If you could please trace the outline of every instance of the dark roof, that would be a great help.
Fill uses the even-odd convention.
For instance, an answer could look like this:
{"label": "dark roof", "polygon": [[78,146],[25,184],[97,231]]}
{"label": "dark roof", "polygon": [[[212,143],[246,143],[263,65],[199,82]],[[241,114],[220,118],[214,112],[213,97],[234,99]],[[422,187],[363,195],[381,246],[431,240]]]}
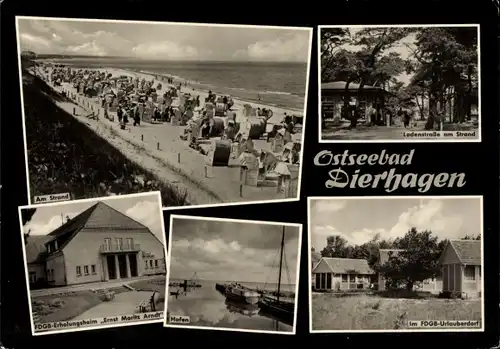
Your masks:
{"label": "dark roof", "polygon": [[48,234],[53,240],[57,239],[59,250],[63,249],[78,232],[83,229],[100,229],[104,228],[108,230],[121,230],[125,229],[130,230],[136,230],[150,232],[147,227],[102,202],[99,202],[92,206],[49,234]]}
{"label": "dark roof", "polygon": [[463,264],[468,265],[481,265],[481,240],[451,240],[449,242],[456,252],[458,257]]}
{"label": "dark roof", "polygon": [[367,260],[363,259],[338,258],[325,258],[325,257],[321,260],[325,261],[332,271],[333,273],[340,274],[344,274],[353,273],[354,270],[356,274],[374,274],[374,272],[369,266]]}
{"label": "dark roof", "polygon": [[[324,90],[345,90],[346,82],[347,81],[333,81],[335,82],[322,83],[321,85],[321,89]],[[385,91],[380,87],[368,85],[364,85],[363,88],[365,90],[376,90]],[[351,82],[349,85],[348,90],[358,90],[360,86],[360,84],[355,83]]]}
{"label": "dark roof", "polygon": [[26,238],[25,250],[26,252],[26,263],[29,264],[33,263],[42,262],[46,254],[45,243],[51,239],[51,237],[47,235],[31,235]]}
{"label": "dark roof", "polygon": [[396,257],[398,256],[400,252],[405,251],[401,249],[379,249],[379,264],[382,265],[386,263],[389,259],[391,257]]}

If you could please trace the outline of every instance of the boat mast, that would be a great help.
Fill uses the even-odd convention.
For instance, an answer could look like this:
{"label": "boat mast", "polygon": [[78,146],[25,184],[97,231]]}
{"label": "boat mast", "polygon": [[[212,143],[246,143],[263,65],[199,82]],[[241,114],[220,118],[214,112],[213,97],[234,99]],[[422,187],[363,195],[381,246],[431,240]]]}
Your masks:
{"label": "boat mast", "polygon": [[285,230],[285,226],[283,226],[282,238],[281,243],[280,264],[279,267],[278,284],[277,297],[277,301],[279,301],[280,297],[281,281],[282,267],[284,248],[284,244]]}

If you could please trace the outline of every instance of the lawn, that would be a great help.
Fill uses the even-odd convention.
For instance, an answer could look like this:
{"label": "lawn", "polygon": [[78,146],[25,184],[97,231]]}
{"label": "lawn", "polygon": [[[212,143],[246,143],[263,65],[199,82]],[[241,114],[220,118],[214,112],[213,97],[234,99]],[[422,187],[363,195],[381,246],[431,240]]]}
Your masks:
{"label": "lawn", "polygon": [[68,100],[54,91],[40,79],[24,72],[23,77],[23,87],[25,123],[31,196],[70,192],[73,199],[78,199],[161,190],[163,206],[178,206],[187,205],[187,193],[158,178],[158,177],[127,158],[118,150],[88,127],[60,108],[56,106],[55,101],[63,102]]}
{"label": "lawn", "polygon": [[78,292],[72,292],[55,297],[54,295],[32,297],[32,311],[37,313],[39,320],[36,322],[44,323],[51,322],[66,321],[71,319],[96,306],[102,302],[98,294],[90,291],[80,291]]}
{"label": "lawn", "polygon": [[343,297],[331,294],[315,294],[312,298],[312,324],[313,330],[381,330],[406,329],[408,320],[482,320],[480,300],[456,300],[432,298],[426,299],[383,298],[378,296],[362,295]]}

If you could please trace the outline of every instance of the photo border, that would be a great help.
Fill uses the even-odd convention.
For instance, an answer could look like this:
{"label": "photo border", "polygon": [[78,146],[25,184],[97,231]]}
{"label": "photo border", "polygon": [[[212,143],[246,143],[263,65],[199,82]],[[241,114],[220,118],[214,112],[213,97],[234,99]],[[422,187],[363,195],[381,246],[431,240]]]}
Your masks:
{"label": "photo border", "polygon": [[[55,330],[50,331],[36,332],[33,319],[33,315],[31,293],[29,282],[29,276],[26,252],[26,246],[24,242],[24,231],[22,221],[21,211],[24,209],[35,208],[41,208],[53,206],[59,206],[75,204],[87,202],[95,202],[124,199],[134,197],[156,196],[159,204],[160,217],[161,217],[160,221],[163,231],[163,235],[165,238],[165,228],[163,212],[161,205],[161,191],[150,191],[152,192],[139,193],[124,195],[91,198],[87,199],[75,200],[40,204],[19,206],[18,210],[21,238],[23,242],[22,247],[22,251],[25,275],[26,288],[28,300],[29,311],[31,332],[32,336],[36,336],[55,335],[65,333],[99,330],[111,328],[124,327],[156,323],[160,323],[164,320],[147,320],[136,322],[128,322],[116,324],[112,324],[99,326],[79,327],[72,329]],[[167,249],[165,241],[163,241],[164,250],[166,254]],[[168,259],[169,254],[164,256]],[[162,311],[166,312],[165,307]],[[168,269],[168,265],[166,265],[166,269]]]}
{"label": "photo border", "polygon": [[231,206],[292,202],[300,201],[300,197],[302,180],[306,125],[311,67],[311,59],[313,47],[313,37],[314,27],[296,26],[247,25],[239,24],[195,23],[193,22],[169,22],[147,21],[100,19],[74,18],[31,16],[15,16],[15,23],[19,81],[23,135],[24,148],[25,152],[25,163],[28,203],[33,204],[31,201],[32,194],[30,184],[28,153],[27,139],[25,121],[25,107],[22,76],[21,53],[21,48],[19,30],[19,20],[65,21],[74,22],[86,22],[139,24],[181,26],[211,27],[234,28],[268,29],[273,30],[286,30],[309,31],[308,50],[308,59],[306,65],[306,73],[305,90],[303,112],[303,120],[301,140],[302,149],[300,153],[298,179],[297,194],[295,198],[273,199],[265,200],[224,202],[213,204],[205,204],[182,206],[161,206],[165,210],[172,210],[196,208],[224,207]]}
{"label": "photo border", "polygon": [[[481,143],[482,139],[482,115],[481,108],[482,104],[481,91],[481,48],[480,44],[481,28],[480,24],[471,24],[411,24],[389,25],[373,25],[369,24],[363,25],[317,25],[317,51],[318,97],[318,143],[323,144],[350,143],[404,143],[406,144],[421,143]],[[475,27],[477,31],[477,58],[478,62],[477,66],[478,84],[478,104],[477,108],[478,112],[478,137],[473,139],[462,138],[454,138],[444,139],[440,138],[418,139],[407,138],[403,139],[334,139],[326,140],[322,139],[322,112],[321,69],[321,29],[338,28],[423,28],[436,27],[440,28]]]}
{"label": "photo border", "polygon": [[485,290],[484,279],[484,215],[480,214],[481,254],[481,311],[481,327],[468,329],[467,328],[431,329],[391,329],[359,330],[352,329],[342,330],[313,330],[313,307],[312,296],[313,292],[311,283],[312,277],[311,253],[312,241],[311,203],[314,201],[329,200],[378,200],[423,199],[437,199],[441,200],[464,199],[479,199],[479,205],[481,213],[485,212],[483,204],[484,200],[483,195],[443,195],[441,196],[412,195],[408,196],[339,196],[335,197],[327,196],[312,196],[307,198],[308,236],[308,297],[309,305],[308,309],[309,321],[309,334],[324,334],[351,333],[355,334],[360,333],[435,333],[474,332],[485,333],[485,307],[484,288]]}
{"label": "photo border", "polygon": [[[169,241],[168,245],[171,253],[168,254],[168,258],[167,267],[168,265],[167,275],[165,297],[165,308],[163,322],[163,327],[168,328],[199,330],[207,330],[246,333],[256,333],[280,335],[295,335],[297,328],[298,309],[300,277],[301,254],[303,231],[303,225],[299,223],[290,223],[271,221],[250,220],[214,217],[198,216],[194,216],[173,214],[170,215],[169,232]],[[233,328],[227,328],[203,326],[176,325],[168,324],[167,314],[168,310],[169,284],[170,277],[171,257],[173,249],[172,245],[173,227],[173,223],[174,219],[194,220],[203,221],[212,221],[234,223],[239,223],[286,226],[299,228],[298,237],[298,248],[296,272],[294,321],[292,331],[288,332],[265,330],[256,330]]]}

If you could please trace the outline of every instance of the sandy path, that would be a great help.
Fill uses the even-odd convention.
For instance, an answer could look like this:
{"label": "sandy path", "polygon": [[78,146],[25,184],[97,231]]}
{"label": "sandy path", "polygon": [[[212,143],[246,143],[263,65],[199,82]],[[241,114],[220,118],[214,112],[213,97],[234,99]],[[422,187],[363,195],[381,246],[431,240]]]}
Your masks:
{"label": "sandy path", "polygon": [[[166,124],[153,124],[143,123],[139,126],[127,126],[126,130],[121,130],[116,119],[112,122],[102,117],[98,121],[90,120],[83,116],[75,116],[80,120],[84,122],[96,131],[102,137],[106,139],[130,159],[156,174],[163,180],[174,183],[187,188],[191,205],[200,205],[235,202],[242,202],[287,199],[284,193],[278,193],[277,187],[273,185],[255,187],[251,186],[241,186],[239,168],[219,167],[206,166],[206,157],[188,147],[185,141],[180,140],[179,136],[183,127]],[[104,115],[104,110],[100,107],[97,99],[92,100],[78,95],[76,103],[90,111],[99,112],[100,116]],[[76,89],[65,82],[62,87],[55,90],[76,95]],[[266,142],[258,141],[256,147],[266,146]],[[120,75],[124,72],[106,70],[111,73]],[[66,111],[72,113],[72,108],[64,105]],[[277,118],[276,111],[273,118]]]}
{"label": "sandy path", "polygon": [[140,304],[142,300],[149,299],[151,296],[152,292],[146,292],[133,291],[129,292],[125,292],[116,294],[113,300],[101,303],[70,320],[85,320],[106,317],[111,317],[125,315],[130,315],[136,313],[136,307]]}

